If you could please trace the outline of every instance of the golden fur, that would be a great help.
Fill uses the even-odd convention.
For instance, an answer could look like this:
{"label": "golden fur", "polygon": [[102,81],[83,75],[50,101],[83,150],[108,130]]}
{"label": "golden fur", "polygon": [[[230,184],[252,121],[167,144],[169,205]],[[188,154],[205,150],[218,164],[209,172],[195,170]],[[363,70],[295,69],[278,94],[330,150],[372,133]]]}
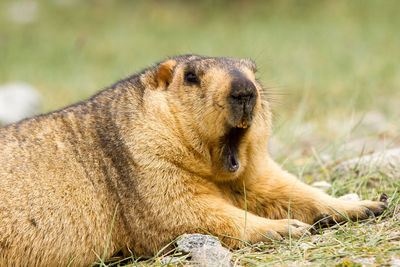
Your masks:
{"label": "golden fur", "polygon": [[[112,223],[113,229],[106,257],[110,256],[119,250],[132,250],[138,255],[150,255],[183,233],[207,232],[222,238],[232,249],[241,245],[240,238],[252,243],[264,240],[260,233],[272,238],[280,238],[289,234],[300,237],[317,219],[328,215],[336,221],[344,220],[340,213],[353,218],[365,218],[372,212],[379,215],[386,207],[384,203],[371,201],[349,202],[336,199],[316,189],[306,185],[284,170],[270,158],[267,150],[271,119],[269,104],[262,92],[262,87],[255,77],[255,63],[246,59],[216,58],[187,55],[169,59],[102,91],[90,99],[58,111],[24,120],[0,129],[0,266],[59,266],[71,263],[76,266],[86,265],[96,260],[95,253],[103,255]],[[234,115],[230,102],[226,100],[231,94],[234,78],[239,89],[246,87],[255,88],[255,104],[250,117]],[[229,145],[237,152],[225,152],[231,129],[243,133],[237,145]],[[188,69],[194,73],[200,81],[187,82]],[[239,168],[227,172],[226,164]]]}

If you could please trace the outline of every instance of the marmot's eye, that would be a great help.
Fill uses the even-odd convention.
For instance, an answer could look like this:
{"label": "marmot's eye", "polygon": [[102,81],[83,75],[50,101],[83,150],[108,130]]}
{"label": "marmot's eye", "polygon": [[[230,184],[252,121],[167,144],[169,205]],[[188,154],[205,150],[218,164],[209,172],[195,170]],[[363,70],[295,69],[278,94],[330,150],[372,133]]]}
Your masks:
{"label": "marmot's eye", "polygon": [[199,82],[198,78],[194,72],[190,71],[189,71],[187,72],[186,72],[184,77],[185,81],[187,81],[189,83],[197,83]]}

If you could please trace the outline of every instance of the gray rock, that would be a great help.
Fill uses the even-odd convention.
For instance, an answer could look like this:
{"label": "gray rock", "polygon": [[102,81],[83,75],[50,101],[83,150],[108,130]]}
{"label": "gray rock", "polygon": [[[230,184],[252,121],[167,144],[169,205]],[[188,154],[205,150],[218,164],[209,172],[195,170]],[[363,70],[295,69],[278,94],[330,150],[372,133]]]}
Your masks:
{"label": "gray rock", "polygon": [[390,149],[361,157],[355,158],[344,162],[338,165],[333,171],[338,172],[341,174],[346,173],[354,173],[358,175],[365,175],[373,173],[383,173],[388,176],[394,178],[400,178],[400,148],[396,148],[394,149]]}
{"label": "gray rock", "polygon": [[232,258],[232,254],[225,248],[221,244],[217,238],[208,235],[196,234],[184,234],[177,242],[178,250],[187,253],[191,253],[192,257],[192,262],[197,265],[210,267],[211,266],[231,266],[230,262]]}
{"label": "gray rock", "polygon": [[31,86],[25,83],[19,82],[14,82],[16,83],[11,83],[0,86],[0,124],[6,124],[18,121],[25,118],[30,117],[34,115],[39,111],[41,104],[41,97],[39,93]]}
{"label": "gray rock", "polygon": [[193,249],[200,248],[206,245],[213,247],[222,247],[222,246],[218,239],[212,236],[200,234],[185,234],[181,236],[181,237],[178,241],[177,240],[178,250],[183,252],[188,253],[192,252]]}
{"label": "gray rock", "polygon": [[38,5],[36,1],[30,0],[28,0],[24,1],[12,1],[8,9],[8,16],[10,20],[16,23],[23,24],[31,23],[32,22],[36,20],[38,12]]}
{"label": "gray rock", "polygon": [[226,266],[231,266],[232,253],[230,252],[226,249],[222,247],[217,247],[205,245],[204,247],[194,249],[191,253],[192,253],[192,259],[193,263],[198,264],[201,266],[214,267],[221,266],[225,267]]}

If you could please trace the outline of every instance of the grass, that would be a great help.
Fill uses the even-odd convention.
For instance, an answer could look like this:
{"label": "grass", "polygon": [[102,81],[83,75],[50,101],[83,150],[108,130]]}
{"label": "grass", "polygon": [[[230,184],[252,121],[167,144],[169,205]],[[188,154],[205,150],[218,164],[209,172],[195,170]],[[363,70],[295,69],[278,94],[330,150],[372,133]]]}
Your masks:
{"label": "grass", "polygon": [[[248,244],[241,250],[233,251],[233,262],[235,266],[273,265],[284,265],[297,266],[301,265],[324,266],[361,266],[366,263],[372,263],[376,266],[389,264],[392,260],[400,258],[400,235],[399,220],[400,212],[399,208],[400,196],[398,190],[400,182],[384,176],[378,178],[374,173],[364,176],[342,179],[342,177],[332,177],[333,188],[330,193],[337,196],[351,192],[357,192],[365,199],[378,200],[379,193],[386,192],[390,197],[389,209],[382,216],[360,222],[351,222],[341,225],[337,225],[329,228],[319,229],[320,234],[294,239],[288,238],[283,241],[275,241],[268,243]],[[163,250],[156,257],[145,259],[132,256],[125,259],[115,258],[106,266],[114,266],[122,261],[122,266],[142,266],[147,265],[156,266],[188,264],[190,255],[185,255],[175,250],[167,251]],[[371,180],[379,179],[379,183],[372,188],[366,184]]]}
{"label": "grass", "polygon": [[[398,145],[400,84],[400,41],[398,12],[400,5],[396,0],[376,1],[372,0],[334,1],[176,1],[115,1],[37,0],[37,17],[29,24],[14,23],[9,16],[11,5],[25,1],[1,0],[0,5],[0,84],[15,81],[28,82],[37,88],[44,97],[42,112],[50,111],[86,98],[99,90],[168,56],[186,53],[193,53],[215,56],[251,57],[259,66],[258,76],[268,89],[274,104],[275,124],[271,147],[273,156],[287,168],[308,183],[324,179],[333,185],[328,193],[337,196],[356,191],[362,199],[377,199],[381,192],[386,192],[391,198],[390,210],[376,222],[364,223],[350,223],[331,229],[322,230],[322,234],[295,240],[250,246],[234,253],[235,265],[302,265],[309,264],[322,265],[357,266],[360,258],[374,258],[377,265],[389,263],[392,256],[399,255],[400,239],[397,205],[400,200],[398,190],[399,182],[376,172],[361,177],[350,173],[339,176],[332,171],[335,165],[348,158],[364,153],[363,148],[349,149],[345,147],[355,140],[366,137],[365,145],[385,143],[387,147]],[[163,251],[156,257],[149,259],[131,257],[120,262],[116,259],[103,264],[110,266],[124,265],[158,265],[167,252]],[[377,112],[384,118],[368,126],[362,119],[371,111]],[[187,262],[187,256],[172,251],[175,264]],[[386,126],[377,130],[373,126],[383,121]]]}

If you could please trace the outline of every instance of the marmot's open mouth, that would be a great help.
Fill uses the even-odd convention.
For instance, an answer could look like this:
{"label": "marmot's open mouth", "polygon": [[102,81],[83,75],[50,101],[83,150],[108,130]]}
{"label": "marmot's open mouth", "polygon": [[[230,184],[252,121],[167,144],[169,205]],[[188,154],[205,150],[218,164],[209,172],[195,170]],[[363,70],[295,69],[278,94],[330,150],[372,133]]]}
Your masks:
{"label": "marmot's open mouth", "polygon": [[223,157],[224,165],[227,171],[232,173],[237,171],[239,169],[240,165],[238,157],[238,151],[240,142],[242,138],[247,130],[247,129],[244,128],[234,127],[224,136],[222,137],[221,141],[223,149],[222,153]]}

